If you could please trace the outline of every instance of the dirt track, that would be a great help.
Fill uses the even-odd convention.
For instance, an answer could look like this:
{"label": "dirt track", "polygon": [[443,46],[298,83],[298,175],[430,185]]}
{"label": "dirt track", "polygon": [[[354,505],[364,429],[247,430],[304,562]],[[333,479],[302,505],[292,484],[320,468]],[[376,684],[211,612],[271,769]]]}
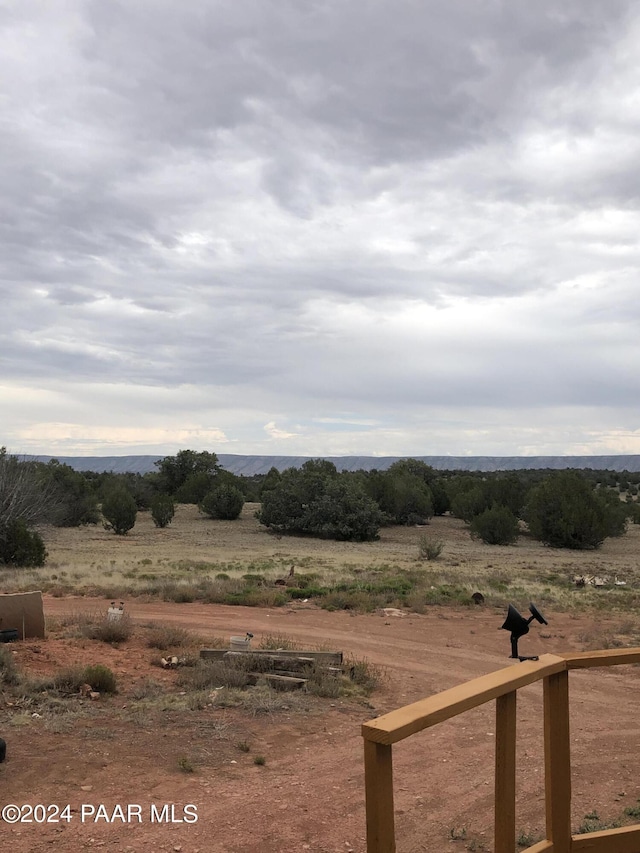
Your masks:
{"label": "dirt track", "polygon": [[[114,849],[136,851],[161,850],[280,853],[299,850],[364,852],[364,789],[360,724],[367,719],[482,674],[510,665],[508,633],[499,630],[505,614],[481,607],[461,610],[433,608],[424,616],[387,617],[322,611],[310,605],[268,610],[200,604],[130,603],[130,612],[135,621],[180,624],[205,637],[238,634],[285,634],[311,646],[330,646],[387,668],[387,678],[368,706],[329,700],[320,714],[286,713],[265,718],[214,708],[180,720],[169,715],[157,732],[119,720],[115,736],[90,738],[89,733],[50,733],[38,722],[8,731],[9,759],[0,771],[3,802],[142,804],[145,816],[151,803],[196,804],[197,823],[81,823],[78,812],[70,823],[4,828],[13,853],[59,850],[72,851],[114,844]],[[491,848],[494,707],[486,706],[414,737],[394,749],[398,850],[408,852]],[[602,820],[615,819],[640,796],[637,762],[640,744],[640,726],[637,721],[638,667],[575,673],[571,680],[574,808],[574,825],[595,808]],[[518,826],[524,833],[543,829],[543,792],[541,687],[535,684],[519,693]],[[148,650],[57,642],[20,645],[17,656],[37,669],[100,653],[127,683],[150,673]],[[537,624],[520,643],[523,654],[582,649],[584,636],[594,632],[593,617],[546,613],[550,626],[542,631]],[[207,725],[222,719],[239,738],[247,733],[268,763],[260,768],[226,742],[207,737]],[[45,598],[47,616],[106,608],[104,599]],[[174,757],[191,749],[205,752],[209,759],[192,774],[176,773]],[[620,620],[599,620],[597,630],[615,629]],[[103,729],[115,726],[105,702]]]}

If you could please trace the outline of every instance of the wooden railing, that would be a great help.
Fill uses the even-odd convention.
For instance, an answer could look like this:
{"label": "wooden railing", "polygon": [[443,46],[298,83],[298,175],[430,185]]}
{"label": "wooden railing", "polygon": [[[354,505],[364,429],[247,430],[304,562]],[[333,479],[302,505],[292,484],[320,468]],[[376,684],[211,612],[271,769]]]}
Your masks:
{"label": "wooden railing", "polygon": [[475,679],[372,720],[361,726],[364,743],[367,837],[367,853],[395,853],[392,745],[427,728],[492,700],[496,700],[495,769],[495,853],[514,853],[516,842],[516,700],[518,689],[542,679],[543,683],[546,838],[521,853],[640,853],[640,825],[576,835],[571,833],[571,768],[570,757],[568,672],[573,669],[640,663],[640,647],[562,655],[545,654],[536,661],[525,661]]}

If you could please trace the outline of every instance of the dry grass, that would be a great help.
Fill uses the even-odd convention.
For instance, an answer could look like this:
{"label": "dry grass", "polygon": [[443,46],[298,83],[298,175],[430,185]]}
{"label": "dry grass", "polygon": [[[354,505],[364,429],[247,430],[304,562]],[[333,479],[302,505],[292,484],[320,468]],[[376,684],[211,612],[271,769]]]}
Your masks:
{"label": "dry grass", "polygon": [[162,650],[175,649],[187,646],[192,647],[198,643],[198,639],[187,630],[177,626],[156,626],[151,629],[147,637],[147,645],[151,648]]}
{"label": "dry grass", "polygon": [[9,686],[19,684],[20,676],[15,661],[10,648],[6,645],[0,645],[0,686],[4,685]]}
{"label": "dry grass", "polygon": [[[529,600],[567,610],[582,608],[632,612],[640,606],[640,525],[630,525],[626,536],[607,540],[599,551],[575,552],[549,548],[523,534],[513,547],[488,546],[471,539],[467,524],[451,517],[434,518],[429,525],[429,540],[443,545],[437,561],[420,559],[420,545],[424,529],[407,527],[383,528],[379,542],[355,543],[272,536],[254,519],[255,504],[246,504],[241,519],[235,522],[214,521],[200,515],[194,506],[180,506],[170,528],[156,529],[149,513],[139,513],[135,528],[126,537],[118,537],[97,527],[45,529],[44,534],[50,557],[44,569],[0,571],[0,583],[5,591],[39,588],[57,596],[77,591],[121,599],[139,596],[175,601],[198,601],[274,606],[316,594],[319,588],[332,590],[317,601],[331,610],[339,608],[369,610],[384,606],[407,606],[420,612],[433,603],[465,604],[476,590],[482,592],[488,604],[501,607],[510,601],[525,606]],[[607,576],[611,582],[605,589],[576,588],[572,576],[585,574]],[[293,565],[292,586],[275,585],[277,579],[287,579]],[[405,580],[411,588],[398,591]],[[384,584],[392,579],[397,588]],[[627,582],[616,587],[615,579]]]}
{"label": "dry grass", "polygon": [[242,668],[234,663],[212,660],[214,661],[199,661],[196,666],[182,669],[178,677],[178,686],[190,691],[199,691],[224,687],[231,688],[242,688],[248,684],[248,668]]}

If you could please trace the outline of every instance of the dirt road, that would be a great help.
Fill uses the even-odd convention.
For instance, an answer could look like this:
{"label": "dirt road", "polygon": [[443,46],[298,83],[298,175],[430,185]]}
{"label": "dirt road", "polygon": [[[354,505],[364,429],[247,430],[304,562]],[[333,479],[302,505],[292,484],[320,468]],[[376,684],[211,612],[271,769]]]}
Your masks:
{"label": "dirt road", "polygon": [[[131,718],[106,703],[88,728],[80,718],[76,730],[58,732],[38,719],[8,729],[9,759],[0,772],[3,802],[72,804],[72,821],[2,827],[13,853],[110,847],[117,850],[246,853],[365,851],[363,762],[360,724],[369,718],[509,664],[509,633],[499,630],[505,614],[481,607],[466,609],[432,608],[424,615],[355,614],[323,611],[311,605],[266,610],[198,604],[144,603],[133,600],[126,605],[135,622],[181,625],[207,638],[246,633],[286,635],[305,645],[330,647],[385,668],[386,677],[368,705],[326,700],[320,711],[280,713],[262,718],[214,707],[178,719],[169,712],[155,728],[136,715],[136,701],[126,692],[110,702],[124,705]],[[398,851],[490,850],[492,843],[494,708],[489,704],[401,743],[394,750]],[[638,700],[639,668],[623,667],[575,674],[571,680],[574,825],[595,809],[602,820],[613,820],[640,797]],[[541,687],[535,684],[518,693],[518,831],[532,836],[544,828]],[[62,640],[20,644],[16,656],[37,671],[100,654],[114,666],[126,685],[150,674],[149,651],[125,643],[120,649]],[[621,621],[547,612],[548,628],[535,625],[521,643],[521,652],[529,654],[582,649],[596,635],[615,636]],[[81,821],[81,803],[107,806],[133,803],[142,807],[142,820]],[[107,608],[103,599],[45,598],[45,612],[49,617]],[[150,808],[174,803],[174,817],[184,818],[184,806],[194,804],[198,820],[193,822],[151,822]],[[193,773],[179,773],[175,765],[180,754],[200,756]],[[235,749],[236,738],[251,740],[250,756]],[[252,762],[257,751],[267,759],[263,767]]]}

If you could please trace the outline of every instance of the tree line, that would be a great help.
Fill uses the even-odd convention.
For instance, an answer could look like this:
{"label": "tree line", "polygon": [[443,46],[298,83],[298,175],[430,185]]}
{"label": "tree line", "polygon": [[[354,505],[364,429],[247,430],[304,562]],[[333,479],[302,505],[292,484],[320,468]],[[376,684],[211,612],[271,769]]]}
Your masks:
{"label": "tree line", "polygon": [[[429,523],[430,518],[448,513],[467,522],[471,535],[489,544],[512,545],[523,531],[550,546],[575,549],[598,548],[606,538],[624,534],[629,518],[639,524],[640,504],[636,503],[640,474],[590,470],[491,472],[437,471],[419,459],[402,459],[385,470],[339,472],[333,464],[321,458],[281,472],[273,468],[265,475],[242,478],[222,469],[215,452],[184,450],[155,462],[157,470],[146,475],[80,472],[55,460],[45,463],[19,460],[0,447],[0,563],[17,566],[43,566],[47,551],[40,531],[43,525],[74,526],[100,523],[120,536],[132,529],[139,511],[150,511],[155,525],[161,529],[171,523],[178,503],[196,504],[201,512],[215,519],[238,519],[246,501],[259,502],[258,519],[269,530],[279,535],[312,536],[337,540],[368,541],[378,539],[381,527],[394,524],[412,525]],[[620,500],[620,490],[626,493],[627,501]]]}

